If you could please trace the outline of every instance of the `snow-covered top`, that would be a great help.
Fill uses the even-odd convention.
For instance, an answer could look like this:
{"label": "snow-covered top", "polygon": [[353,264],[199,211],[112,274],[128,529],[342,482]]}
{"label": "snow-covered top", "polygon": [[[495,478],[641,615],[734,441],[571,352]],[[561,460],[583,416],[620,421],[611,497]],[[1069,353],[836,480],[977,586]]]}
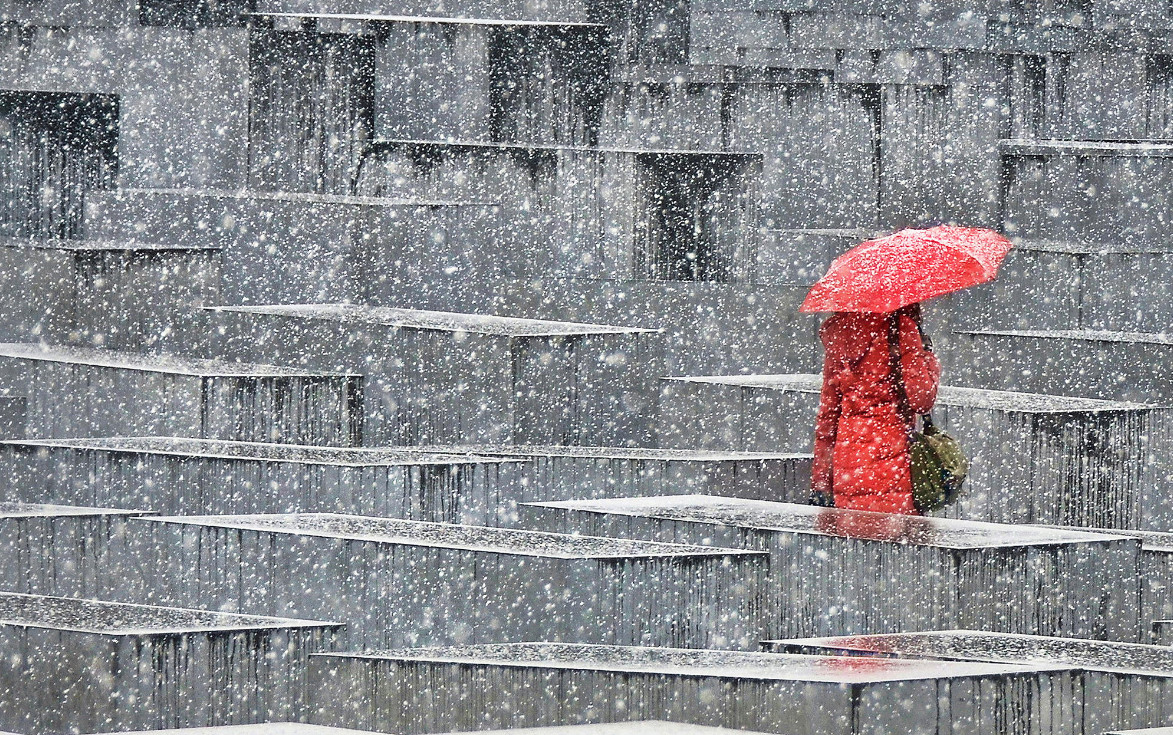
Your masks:
{"label": "snow-covered top", "polygon": [[413,447],[421,451],[435,451],[451,453],[486,455],[500,455],[510,457],[556,457],[579,458],[621,459],[675,462],[719,462],[811,459],[811,453],[781,453],[678,449],[552,445],[430,445]]}
{"label": "snow-covered top", "polygon": [[315,627],[341,627],[339,623],[218,612],[214,611],[154,606],[4,592],[0,592],[0,626],[19,626],[120,636],[149,635],[245,630],[262,630]]}
{"label": "snow-covered top", "polygon": [[371,731],[363,731],[302,723],[282,722],[265,723],[244,725],[232,725],[176,729],[122,732],[116,735],[370,735]]}
{"label": "snow-covered top", "polygon": [[122,369],[144,372],[163,373],[199,377],[361,377],[357,374],[300,369],[291,367],[205,359],[89,348],[44,345],[35,343],[0,343],[0,357],[73,364]]}
{"label": "snow-covered top", "polygon": [[1166,333],[1137,332],[1083,329],[1076,330],[1052,329],[1050,330],[958,330],[954,333],[960,334],[1026,337],[1044,339],[1062,339],[1084,341],[1097,341],[1115,343],[1138,344],[1173,345],[1173,335]]}
{"label": "snow-covered top", "polygon": [[1,502],[0,507],[0,518],[26,518],[39,517],[43,518],[62,517],[118,516],[131,516],[142,515],[148,511],[63,505],[10,502]]}
{"label": "snow-covered top", "polygon": [[760,531],[827,536],[906,545],[961,549],[977,549],[1102,542],[1121,538],[1109,533],[1091,533],[1051,528],[859,511],[780,502],[701,495],[681,495],[629,498],[536,502],[527,505],[577,512],[652,518],[671,521],[729,526]]}
{"label": "snow-covered top", "polygon": [[1129,142],[1090,140],[1032,139],[1002,139],[999,144],[1004,153],[1012,155],[1066,155],[1099,156],[1155,157],[1173,157],[1173,144],[1149,142]]}
{"label": "snow-covered top", "polygon": [[444,148],[471,148],[504,149],[543,151],[574,151],[664,155],[685,157],[692,156],[714,156],[744,158],[759,158],[763,156],[762,152],[724,150],[718,149],[697,149],[687,150],[664,148],[642,148],[615,146],[582,146],[532,143],[508,143],[471,140],[405,139],[393,138],[376,138],[371,141],[371,145],[377,147],[416,146],[426,146]]}
{"label": "snow-covered top", "polygon": [[409,448],[353,448],[243,442],[180,437],[100,437],[102,438],[22,439],[0,441],[0,445],[78,449],[121,453],[154,454],[186,457],[354,467],[477,464],[502,464],[522,461],[504,458],[420,451]]}
{"label": "snow-covered top", "polygon": [[578,335],[648,333],[657,331],[648,329],[477,314],[334,303],[328,304],[265,305],[251,306],[209,307],[212,311],[260,314],[266,315],[414,329],[516,337],[572,336]]}
{"label": "snow-covered top", "polygon": [[478,18],[447,16],[424,16],[373,14],[294,12],[252,12],[245,15],[268,17],[319,19],[363,22],[468,25],[518,27],[522,26],[606,28],[606,24],[585,22]]}
{"label": "snow-covered top", "polygon": [[619,646],[541,642],[404,649],[357,653],[336,653],[314,654],[328,657],[367,660],[412,661],[474,665],[493,665],[505,667],[644,673],[745,680],[776,680],[850,684],[997,676],[1063,670],[1062,666],[1030,666],[948,661],[926,661],[861,657],[828,657],[733,651]]}
{"label": "snow-covered top", "polygon": [[767,642],[770,646],[779,650],[823,651],[827,653],[867,653],[888,656],[894,655],[916,659],[941,659],[1029,665],[1060,666],[1096,671],[1152,676],[1173,676],[1173,647],[1142,644],[962,630],[799,639]]}
{"label": "snow-covered top", "polygon": [[[643,720],[625,722],[522,728],[455,733],[449,735],[764,735],[755,732],[677,722]],[[186,735],[358,735],[370,732],[299,723],[265,723],[259,724],[164,730],[143,731],[139,733],[123,733],[123,735]]]}
{"label": "snow-covered top", "polygon": [[614,538],[583,536],[533,531],[326,513],[143,517],[144,521],[246,530],[270,533],[343,539],[396,545],[451,549],[533,557],[568,559],[615,559],[673,557],[700,557],[760,555],[762,552]]}
{"label": "snow-covered top", "polygon": [[0,247],[73,251],[217,251],[221,249],[219,245],[203,243],[149,243],[132,240],[96,240],[46,239],[0,237]]}
{"label": "snow-covered top", "polygon": [[1129,240],[1122,242],[1086,242],[1067,240],[1051,240],[1014,238],[1015,250],[1049,253],[1084,255],[1091,254],[1173,254],[1173,250],[1167,245],[1145,241],[1136,242]]}
{"label": "snow-covered top", "polygon": [[496,203],[477,200],[442,200],[405,198],[353,196],[296,192],[282,192],[195,188],[125,188],[102,193],[121,199],[145,196],[177,196],[213,199],[229,199],[247,201],[280,201],[316,204],[329,204],[380,207],[395,207],[488,206]]}
{"label": "snow-covered top", "polygon": [[[942,386],[937,394],[937,404],[942,405],[1027,413],[1101,412],[1131,410],[1152,410],[1159,407],[1141,403],[1033,393],[960,387]],[[822,385],[822,377],[815,374],[762,374],[756,375],[700,376],[680,376],[664,378],[668,380],[804,393],[819,393]],[[1029,334],[1025,332],[968,332],[990,334]]]}

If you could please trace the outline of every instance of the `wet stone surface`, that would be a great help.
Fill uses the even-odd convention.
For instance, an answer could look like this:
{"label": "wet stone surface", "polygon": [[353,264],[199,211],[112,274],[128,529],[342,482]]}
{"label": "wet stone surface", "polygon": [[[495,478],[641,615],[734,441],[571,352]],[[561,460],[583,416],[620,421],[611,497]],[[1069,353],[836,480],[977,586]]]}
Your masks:
{"label": "wet stone surface", "polygon": [[622,447],[528,445],[435,445],[418,447],[419,450],[484,455],[502,455],[512,457],[551,457],[615,459],[678,462],[704,462],[797,459],[809,458],[811,454],[793,453],[745,452]]}
{"label": "wet stone surface", "polygon": [[814,638],[766,642],[767,646],[779,651],[870,654],[918,659],[942,659],[1030,665],[1065,666],[1095,671],[1152,676],[1173,676],[1173,648],[1142,644],[969,631],[942,631],[934,632]]}
{"label": "wet stone surface", "polygon": [[970,330],[956,332],[962,334],[1025,337],[1043,339],[1058,339],[1129,344],[1173,345],[1173,335],[1163,333],[1098,330],[1085,329],[1075,330],[1060,330]]}
{"label": "wet stone surface", "polygon": [[512,644],[438,647],[324,655],[350,658],[429,662],[531,668],[568,669],[726,678],[851,683],[935,679],[1020,673],[1027,671],[1060,670],[1061,666],[1036,665],[1030,666],[852,657],[828,657],[749,652],[548,643],[518,643]]}
{"label": "wet stone surface", "polygon": [[228,441],[177,437],[114,437],[102,438],[26,440],[0,442],[23,447],[58,447],[101,451],[271,462],[360,467],[365,466],[443,465],[502,463],[511,460],[491,457],[430,452],[407,449],[346,448]]}
{"label": "wet stone surface", "polygon": [[122,251],[155,252],[205,250],[213,251],[220,250],[217,245],[205,243],[192,243],[176,244],[152,242],[140,242],[132,240],[102,240],[37,239],[25,238],[0,237],[0,247],[75,251],[79,252],[94,251]]}
{"label": "wet stone surface", "polygon": [[135,635],[153,635],[232,630],[262,630],[313,627],[337,627],[337,623],[216,612],[212,611],[130,604],[90,600],[0,592],[0,625],[31,627],[124,636]]}
{"label": "wet stone surface", "polygon": [[0,343],[0,357],[85,365],[141,371],[203,377],[292,377],[342,375],[352,376],[353,374],[303,370],[280,366],[187,358],[165,355],[149,355],[131,352],[58,346],[50,347],[29,343]]}
{"label": "wet stone surface", "polygon": [[0,502],[0,519],[23,518],[42,518],[92,516],[123,516],[140,515],[144,511],[62,505],[13,502]]}
{"label": "wet stone surface", "polygon": [[711,547],[595,537],[394,519],[320,513],[316,514],[285,514],[225,516],[175,516],[144,519],[159,522],[297,535],[319,536],[398,545],[446,548],[527,556],[569,559],[595,559],[756,555],[760,552]]}
{"label": "wet stone surface", "polygon": [[693,495],[629,498],[532,503],[537,507],[581,512],[645,517],[664,520],[713,524],[759,530],[822,535],[911,545],[959,549],[975,549],[1086,543],[1110,540],[1112,535],[1030,526],[996,524],[950,519],[866,512],[787,503]]}
{"label": "wet stone surface", "polygon": [[647,329],[517,318],[475,314],[341,304],[283,305],[247,307],[215,307],[217,311],[268,315],[361,324],[515,337],[572,336],[576,335],[649,333],[656,330]]}

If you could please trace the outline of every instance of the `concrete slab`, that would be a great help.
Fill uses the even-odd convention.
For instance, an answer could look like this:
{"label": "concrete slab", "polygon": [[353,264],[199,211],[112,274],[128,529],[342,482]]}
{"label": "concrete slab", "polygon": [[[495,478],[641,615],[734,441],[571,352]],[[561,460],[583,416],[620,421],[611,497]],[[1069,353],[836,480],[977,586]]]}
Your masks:
{"label": "concrete slab", "polygon": [[[131,600],[144,593],[132,587],[143,584],[155,600],[209,599],[219,608],[302,615],[331,612],[346,621],[348,641],[362,647],[413,644],[553,639],[593,642],[673,643],[722,648],[749,648],[762,628],[761,584],[767,561],[761,552],[740,550],[332,514],[287,514],[240,516],[171,516],[140,522],[124,561],[132,568],[116,575]],[[148,571],[159,568],[184,569],[187,573],[163,580]]]}
{"label": "concrete slab", "polygon": [[522,474],[517,460],[460,453],[423,452],[398,449],[357,449],[235,442],[169,437],[132,437],[18,441],[0,444],[0,472],[15,495],[29,499],[151,509],[172,514],[229,514],[289,512],[346,512],[434,521],[492,524],[515,515],[514,496]]}
{"label": "concrete slab", "polygon": [[197,359],[119,351],[25,343],[0,343],[0,390],[10,395],[26,396],[26,433],[46,437],[101,435],[115,436],[160,434],[215,439],[351,446],[361,444],[363,407],[362,378],[358,374],[339,371],[314,371],[280,366]]}
{"label": "concrete slab", "polygon": [[22,733],[143,729],[261,721],[270,717],[301,718],[305,699],[304,667],[308,654],[330,650],[339,624],[187,609],[124,604],[92,600],[0,593],[0,646],[9,653],[0,665],[0,681],[7,692],[0,705],[3,727]]}
{"label": "concrete slab", "polygon": [[[771,553],[770,629],[878,632],[966,627],[1024,633],[1048,630],[1049,634],[1136,641],[1147,637],[1147,622],[1142,624],[1134,570],[1139,552],[1137,541],[1104,534],[842,510],[805,505],[702,496],[668,496],[549,502],[523,507],[531,527],[567,532],[760,549]],[[1033,591],[1042,588],[1056,592],[1042,599]]]}
{"label": "concrete slab", "polygon": [[[797,727],[815,735],[864,732],[863,723],[893,731],[953,732],[950,724],[937,725],[937,703],[945,696],[953,716],[981,730],[994,726],[994,718],[1008,717],[1046,732],[1076,732],[1071,726],[1051,719],[1052,707],[1073,707],[1069,689],[1073,673],[1056,668],[946,662],[882,661],[753,653],[539,643],[411,649],[314,657],[312,679],[320,695],[315,700],[319,720],[385,732],[426,733],[466,728],[479,721],[482,727],[554,726],[585,721],[614,722],[636,717],[663,717],[725,727],[755,727],[768,732],[790,732]],[[535,697],[519,708],[517,692],[546,691],[557,686],[559,697]],[[477,711],[447,705],[478,691]],[[377,702],[365,693],[376,689],[380,694]]]}

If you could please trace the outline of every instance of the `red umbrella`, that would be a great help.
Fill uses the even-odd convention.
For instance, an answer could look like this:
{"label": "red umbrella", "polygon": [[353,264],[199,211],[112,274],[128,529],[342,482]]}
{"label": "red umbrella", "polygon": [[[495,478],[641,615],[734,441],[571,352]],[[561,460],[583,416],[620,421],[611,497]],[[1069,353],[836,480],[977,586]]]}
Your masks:
{"label": "red umbrella", "polygon": [[800,310],[804,312],[838,311],[888,313],[907,305],[993,280],[1006,254],[1013,246],[1009,240],[992,230],[949,226],[939,226],[928,229],[905,229],[883,238],[866,241],[836,259],[825,274],[811,289]]}

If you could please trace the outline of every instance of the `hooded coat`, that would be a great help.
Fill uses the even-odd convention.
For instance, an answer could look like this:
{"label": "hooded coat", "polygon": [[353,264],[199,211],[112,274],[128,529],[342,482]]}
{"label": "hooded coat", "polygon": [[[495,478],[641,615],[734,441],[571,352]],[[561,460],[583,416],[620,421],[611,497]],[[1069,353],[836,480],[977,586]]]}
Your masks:
{"label": "hooded coat", "polygon": [[[907,425],[901,413],[891,369],[891,353],[889,347],[889,315],[840,312],[827,319],[819,331],[825,350],[822,391],[816,424],[812,476],[812,491],[833,498],[835,507],[863,510],[910,514],[918,513],[913,502]],[[910,409],[915,414],[928,413],[934,405],[939,384],[940,362],[924,344],[916,320],[902,312],[899,318],[899,351],[901,368]]]}

